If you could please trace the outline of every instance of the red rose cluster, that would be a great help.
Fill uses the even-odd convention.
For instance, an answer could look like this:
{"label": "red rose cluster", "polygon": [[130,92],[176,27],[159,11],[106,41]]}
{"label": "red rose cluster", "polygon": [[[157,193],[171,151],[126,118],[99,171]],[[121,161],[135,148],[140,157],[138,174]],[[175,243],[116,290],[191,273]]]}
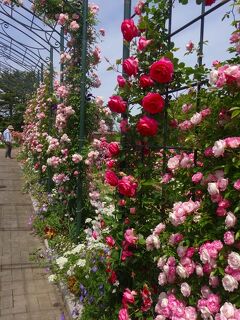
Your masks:
{"label": "red rose cluster", "polygon": [[216,0],[205,0],[205,5],[208,6],[209,6],[216,2]]}

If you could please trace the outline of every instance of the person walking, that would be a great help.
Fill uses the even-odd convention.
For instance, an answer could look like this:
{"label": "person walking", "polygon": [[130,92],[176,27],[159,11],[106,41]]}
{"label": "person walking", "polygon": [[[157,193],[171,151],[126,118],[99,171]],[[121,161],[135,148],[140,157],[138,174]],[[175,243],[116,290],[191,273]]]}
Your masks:
{"label": "person walking", "polygon": [[12,159],[11,155],[12,147],[13,138],[12,136],[12,132],[14,129],[12,125],[9,125],[5,131],[3,133],[3,139],[6,145],[6,151],[5,155],[6,159],[8,156],[11,160]]}

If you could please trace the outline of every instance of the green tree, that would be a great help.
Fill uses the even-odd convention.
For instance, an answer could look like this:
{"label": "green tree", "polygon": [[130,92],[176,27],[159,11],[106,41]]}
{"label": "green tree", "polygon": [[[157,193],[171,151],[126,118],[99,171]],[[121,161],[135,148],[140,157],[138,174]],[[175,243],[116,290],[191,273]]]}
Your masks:
{"label": "green tree", "polygon": [[0,132],[10,123],[14,126],[15,130],[20,130],[23,120],[23,114],[25,109],[26,103],[29,98],[34,91],[37,83],[37,77],[34,72],[12,71],[4,71],[0,73]]}

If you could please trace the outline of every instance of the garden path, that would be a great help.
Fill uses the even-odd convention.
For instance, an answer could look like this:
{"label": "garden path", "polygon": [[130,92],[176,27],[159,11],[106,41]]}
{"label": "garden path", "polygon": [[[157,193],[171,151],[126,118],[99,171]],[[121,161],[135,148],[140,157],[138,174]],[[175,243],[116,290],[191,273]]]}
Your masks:
{"label": "garden path", "polygon": [[[64,307],[60,292],[56,286],[49,284],[47,278],[45,270],[29,260],[29,255],[38,249],[43,247],[41,241],[31,233],[31,229],[28,223],[29,217],[33,212],[30,196],[21,192],[22,184],[22,179],[21,170],[16,159],[5,159],[4,154],[4,150],[0,149],[0,320],[58,320],[63,319]],[[16,150],[12,155],[16,158]]]}

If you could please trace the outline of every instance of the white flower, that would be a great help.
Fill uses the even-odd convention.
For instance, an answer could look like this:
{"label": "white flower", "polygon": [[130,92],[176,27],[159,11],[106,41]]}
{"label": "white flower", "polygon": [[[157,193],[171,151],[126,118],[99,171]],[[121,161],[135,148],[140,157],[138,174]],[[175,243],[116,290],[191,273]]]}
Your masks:
{"label": "white flower", "polygon": [[180,264],[179,264],[176,269],[177,274],[182,278],[187,278],[188,276],[188,274],[185,268]]}
{"label": "white flower", "polygon": [[240,270],[240,256],[239,254],[235,252],[231,252],[228,256],[228,263],[231,268],[235,270]]}
{"label": "white flower", "polygon": [[226,142],[223,140],[219,140],[215,142],[213,147],[212,150],[215,157],[219,157],[223,155],[226,147]]}
{"label": "white flower", "polygon": [[84,244],[80,244],[78,245],[73,249],[72,249],[70,253],[73,254],[80,253],[85,247],[85,245]]}
{"label": "white flower", "polygon": [[237,280],[233,277],[230,275],[228,274],[223,277],[222,282],[224,289],[229,292],[233,292],[234,290],[238,288],[238,284]]}
{"label": "white flower", "polygon": [[234,307],[231,303],[227,302],[225,302],[223,306],[220,309],[220,311],[221,315],[222,315],[228,319],[230,318],[234,318],[235,309]]}
{"label": "white flower", "polygon": [[83,267],[86,265],[86,260],[84,259],[79,259],[76,264],[76,266]]}
{"label": "white flower", "polygon": [[55,274],[51,274],[48,278],[49,283],[51,283],[55,282],[57,277],[56,276]]}
{"label": "white flower", "polygon": [[219,194],[219,190],[217,186],[217,183],[213,182],[209,183],[208,184],[208,191],[210,195],[215,195]]}
{"label": "white flower", "polygon": [[60,267],[58,268],[63,269],[64,265],[68,262],[68,259],[64,257],[58,257],[60,258],[56,259],[56,264]]}
{"label": "white flower", "polygon": [[201,123],[202,119],[202,117],[201,113],[195,113],[191,118],[190,120],[192,124],[196,125],[200,123]]}

